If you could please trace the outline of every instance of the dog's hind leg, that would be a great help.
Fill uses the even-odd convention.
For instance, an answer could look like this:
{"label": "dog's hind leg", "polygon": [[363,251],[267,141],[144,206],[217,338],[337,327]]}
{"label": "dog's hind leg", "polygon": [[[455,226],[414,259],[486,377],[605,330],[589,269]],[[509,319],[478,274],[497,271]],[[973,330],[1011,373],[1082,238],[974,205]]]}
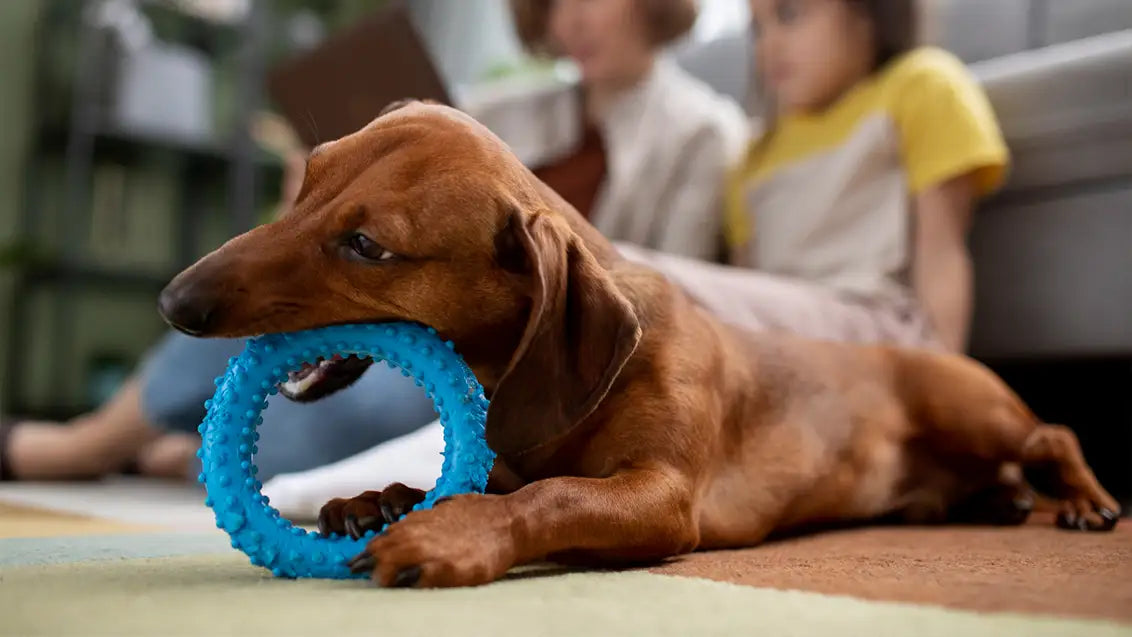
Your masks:
{"label": "dog's hind leg", "polygon": [[[1057,523],[1060,528],[1088,531],[1107,531],[1113,529],[1120,515],[1120,505],[1101,485],[1086,461],[1076,436],[1069,427],[1041,423],[1029,424],[1018,420],[1032,418],[1028,413],[1008,419],[992,418],[980,421],[982,442],[976,444],[981,447],[989,442],[988,437],[1006,445],[1002,450],[1000,469],[996,480],[955,504],[947,516],[955,521],[1000,524],[1022,523],[1035,508],[1051,508],[1058,511]],[[1025,478],[1033,475],[1049,478],[1035,484],[1036,494]],[[1019,442],[1019,430],[1029,430]],[[1043,495],[1055,499],[1052,505]]]}
{"label": "dog's hind leg", "polygon": [[1061,528],[1105,531],[1114,528],[1120,513],[1120,505],[1100,484],[1091,468],[1087,465],[1076,435],[1070,428],[1062,425],[1042,424],[1033,430],[1024,443],[1021,454],[1023,463],[1026,469],[1039,471],[1044,470],[1052,477],[1049,494],[1061,500],[1057,523]]}
{"label": "dog's hind leg", "polygon": [[[915,359],[909,378],[914,380],[901,386],[908,392],[910,412],[920,427],[919,435],[937,461],[949,465],[961,481],[967,480],[970,490],[949,508],[949,518],[969,518],[994,506],[1005,507],[999,524],[1022,514],[1010,509],[1025,508],[1026,483],[1013,468],[1014,478],[1002,474],[1015,466],[1027,474],[1042,473],[1050,477],[1049,484],[1038,483],[1039,491],[1057,500],[1058,524],[1061,528],[1095,531],[1112,530],[1121,512],[1118,502],[1103,488],[1086,462],[1076,435],[1068,427],[1042,423],[1002,380],[986,368],[972,361],[956,358]],[[968,472],[970,466],[991,466],[999,471],[996,479]],[[983,514],[980,523],[996,522]],[[971,479],[986,483],[971,484]]]}

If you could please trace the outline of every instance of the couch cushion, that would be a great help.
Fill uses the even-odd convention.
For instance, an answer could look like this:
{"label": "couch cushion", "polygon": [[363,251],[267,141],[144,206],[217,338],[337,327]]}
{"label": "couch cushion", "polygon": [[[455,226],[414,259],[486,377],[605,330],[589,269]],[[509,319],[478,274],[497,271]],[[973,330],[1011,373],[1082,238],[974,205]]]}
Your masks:
{"label": "couch cushion", "polygon": [[1001,359],[1042,356],[1132,355],[1132,287],[1128,279],[1132,256],[1132,180],[1121,187],[1080,191],[997,206],[978,213],[971,242],[976,274],[975,314],[971,342],[971,352],[980,358]]}
{"label": "couch cushion", "polygon": [[966,62],[981,60],[1025,50],[1030,46],[1031,0],[936,0],[927,4],[925,8],[925,20],[928,30],[927,36],[931,42],[949,50]]}
{"label": "couch cushion", "polygon": [[1015,164],[1007,189],[1015,191],[1132,175],[1132,29],[1056,45],[972,64],[970,68],[983,85],[994,107],[1015,160]]}
{"label": "couch cushion", "polygon": [[1132,30],[1093,37],[973,64],[970,68],[983,83],[999,117],[1015,162],[1005,191],[979,213],[971,238],[976,274],[976,310],[971,349],[978,356],[992,358],[1132,354],[1132,290],[1126,275],[1132,265]]}
{"label": "couch cushion", "polygon": [[1049,44],[1058,43],[1119,30],[1132,28],[1132,2],[1127,0],[1046,0],[1045,7],[1043,42]]}

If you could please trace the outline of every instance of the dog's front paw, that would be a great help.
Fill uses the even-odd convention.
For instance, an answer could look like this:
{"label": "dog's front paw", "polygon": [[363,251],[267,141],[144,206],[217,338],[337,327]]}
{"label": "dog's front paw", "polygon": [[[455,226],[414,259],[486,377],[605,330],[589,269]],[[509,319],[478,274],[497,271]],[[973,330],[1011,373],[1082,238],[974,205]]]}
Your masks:
{"label": "dog's front paw", "polygon": [[515,554],[509,519],[496,496],[462,495],[439,503],[432,509],[413,512],[369,542],[365,550],[350,561],[349,566],[354,573],[370,572],[375,582],[384,587],[413,587],[428,588],[474,586],[489,583],[498,579],[514,564]]}
{"label": "dog's front paw", "polygon": [[425,491],[408,487],[400,483],[393,483],[382,491],[367,491],[360,495],[349,499],[339,498],[334,499],[325,504],[320,511],[318,519],[318,527],[321,534],[326,537],[333,533],[346,534],[355,539],[360,539],[369,531],[380,531],[383,526],[394,523],[425,498]]}
{"label": "dog's front paw", "polygon": [[1120,511],[1096,504],[1089,500],[1084,499],[1075,501],[1069,500],[1063,502],[1055,524],[1060,528],[1070,530],[1109,532],[1114,529],[1120,517]]}

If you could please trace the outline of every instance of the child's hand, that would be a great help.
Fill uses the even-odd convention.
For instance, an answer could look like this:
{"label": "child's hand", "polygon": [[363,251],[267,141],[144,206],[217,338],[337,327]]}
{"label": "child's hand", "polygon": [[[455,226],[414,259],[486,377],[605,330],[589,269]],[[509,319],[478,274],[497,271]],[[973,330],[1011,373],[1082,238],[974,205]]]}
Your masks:
{"label": "child's hand", "polygon": [[289,152],[284,158],[283,175],[279,209],[276,214],[276,219],[290,210],[296,200],[301,189],[305,174],[307,152],[297,151]]}
{"label": "child's hand", "polygon": [[306,159],[308,151],[285,120],[273,113],[263,112],[256,117],[252,125],[251,135],[260,146],[280,157],[283,163],[283,175],[280,202],[274,218],[277,219],[289,212],[299,193],[304,179]]}

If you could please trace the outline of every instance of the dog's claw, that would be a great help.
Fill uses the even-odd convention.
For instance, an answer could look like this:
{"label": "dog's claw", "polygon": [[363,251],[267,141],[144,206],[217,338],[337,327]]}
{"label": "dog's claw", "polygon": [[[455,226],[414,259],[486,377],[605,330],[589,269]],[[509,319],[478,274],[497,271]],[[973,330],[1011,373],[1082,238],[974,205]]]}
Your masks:
{"label": "dog's claw", "polygon": [[381,518],[374,516],[367,516],[358,519],[357,523],[363,534],[363,535],[369,531],[379,531],[383,525]]}
{"label": "dog's claw", "polygon": [[1102,532],[1114,530],[1120,515],[1108,508],[1098,507],[1095,512],[1101,519],[1101,523],[1092,523],[1087,516],[1064,511],[1058,514],[1056,521],[1056,526],[1061,529],[1070,530]]}
{"label": "dog's claw", "polygon": [[390,504],[386,502],[380,502],[380,509],[386,523],[392,524],[397,521],[398,517]]}
{"label": "dog's claw", "polygon": [[1120,516],[1117,512],[1101,507],[1098,512],[1104,522],[1096,528],[1096,530],[1109,531],[1114,529]]}
{"label": "dog's claw", "polygon": [[352,573],[357,574],[366,572],[370,572],[376,567],[376,558],[367,552],[363,551],[349,561],[348,565]]}
{"label": "dog's claw", "polygon": [[345,529],[352,539],[358,540],[364,535],[364,531],[359,526],[357,517],[353,515],[348,515],[345,519]]}
{"label": "dog's claw", "polygon": [[405,588],[414,586],[418,582],[421,575],[421,568],[418,566],[411,566],[400,570],[395,576],[391,586],[395,588]]}

